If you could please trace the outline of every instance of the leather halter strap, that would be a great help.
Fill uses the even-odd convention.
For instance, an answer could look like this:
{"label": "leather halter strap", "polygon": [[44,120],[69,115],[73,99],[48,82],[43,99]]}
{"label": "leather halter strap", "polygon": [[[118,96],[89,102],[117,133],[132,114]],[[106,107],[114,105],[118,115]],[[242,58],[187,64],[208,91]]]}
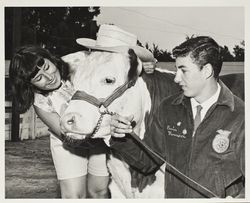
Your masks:
{"label": "leather halter strap", "polygon": [[76,91],[71,100],[83,100],[99,108],[102,106],[103,106],[106,108],[116,99],[123,95],[124,92],[131,87],[134,86],[137,80],[138,76],[135,77],[129,81],[125,82],[125,83],[114,90],[114,92],[103,101],[101,101],[95,97],[89,94],[84,91]]}

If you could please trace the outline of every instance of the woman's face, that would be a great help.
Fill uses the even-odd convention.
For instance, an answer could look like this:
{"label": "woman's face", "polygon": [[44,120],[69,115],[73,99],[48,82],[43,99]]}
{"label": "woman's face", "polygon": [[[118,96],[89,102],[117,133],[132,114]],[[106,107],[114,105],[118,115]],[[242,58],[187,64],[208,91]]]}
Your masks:
{"label": "woman's face", "polygon": [[39,89],[44,90],[53,90],[59,87],[61,83],[61,78],[60,73],[56,66],[49,60],[45,58],[41,58],[38,62],[37,64],[37,68],[39,69],[38,73],[31,79],[31,83]]}

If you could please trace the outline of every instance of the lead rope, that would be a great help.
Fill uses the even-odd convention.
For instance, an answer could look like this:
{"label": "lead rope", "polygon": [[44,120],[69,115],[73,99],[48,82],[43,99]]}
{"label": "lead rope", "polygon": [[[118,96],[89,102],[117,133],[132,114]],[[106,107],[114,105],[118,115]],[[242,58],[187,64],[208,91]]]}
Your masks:
{"label": "lead rope", "polygon": [[168,170],[177,176],[187,184],[196,190],[201,193],[205,196],[210,198],[214,197],[219,198],[217,195],[202,185],[198,183],[181,172],[171,164],[169,163],[161,156],[154,151],[145,143],[133,132],[129,134],[142,145],[143,145],[143,147],[149,151],[155,156],[165,163],[168,167]]}

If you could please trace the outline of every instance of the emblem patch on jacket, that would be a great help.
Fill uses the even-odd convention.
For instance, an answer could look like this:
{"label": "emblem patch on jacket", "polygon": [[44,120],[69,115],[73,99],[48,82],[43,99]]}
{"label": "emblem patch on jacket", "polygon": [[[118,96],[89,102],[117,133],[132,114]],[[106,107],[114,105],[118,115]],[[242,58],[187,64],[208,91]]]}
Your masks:
{"label": "emblem patch on jacket", "polygon": [[228,138],[231,133],[232,132],[225,130],[220,130],[222,129],[215,131],[218,133],[215,137],[212,142],[212,146],[215,152],[220,153],[221,153],[225,152],[228,148],[230,143],[229,138]]}

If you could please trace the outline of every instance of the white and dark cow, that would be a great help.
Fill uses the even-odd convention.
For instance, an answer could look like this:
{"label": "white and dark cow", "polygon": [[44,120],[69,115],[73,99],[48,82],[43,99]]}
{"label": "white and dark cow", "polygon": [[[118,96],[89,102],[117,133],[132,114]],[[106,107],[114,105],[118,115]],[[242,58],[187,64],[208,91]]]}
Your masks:
{"label": "white and dark cow", "polygon": [[[108,111],[117,113],[124,116],[134,115],[134,120],[136,124],[133,131],[143,140],[145,129],[149,124],[153,113],[158,106],[162,98],[178,92],[180,88],[173,82],[174,74],[157,70],[151,75],[141,74],[142,70],[142,64],[131,49],[127,55],[115,53],[103,52],[79,52],[68,55],[64,58],[67,61],[72,61],[73,65],[81,66],[77,70],[73,80],[73,83],[76,90],[83,91],[92,97],[99,101],[103,101],[113,93],[116,89],[132,79],[136,78],[135,84],[129,88],[120,96],[113,101],[108,107]],[[141,194],[137,189],[131,187],[131,177],[128,165],[121,160],[117,155],[111,154],[108,161],[108,165],[112,178],[110,189],[112,198],[164,198],[164,169],[156,172],[156,181],[151,185],[146,187]],[[94,131],[100,118],[100,111],[98,107],[89,102],[80,100],[71,100],[61,120],[62,131],[80,135],[76,139],[81,139],[90,134]],[[105,114],[102,119],[101,126],[108,126],[110,122],[110,114]],[[239,91],[244,92],[242,89]]]}
{"label": "white and dark cow", "polygon": [[[143,75],[139,77],[142,71],[142,65],[132,50],[130,55],[105,52],[79,52],[65,56],[64,59],[74,66],[79,66],[74,76],[73,83],[76,90],[84,91],[88,94],[97,98],[103,100],[112,94],[115,89],[134,78],[137,78],[134,85],[126,90],[120,97],[116,99],[108,106],[108,110],[126,116],[133,114],[136,125],[134,129],[135,133],[142,139],[144,136],[145,128],[150,120],[151,114],[158,105],[162,97],[171,95],[180,89],[173,81],[174,74],[170,73],[162,73],[155,71],[154,75]],[[108,161],[108,166],[112,176],[110,187],[112,198],[118,197],[135,198],[139,197],[148,198],[155,198],[164,197],[164,174],[161,170],[156,173],[157,178],[154,184],[147,188],[141,193],[131,188],[131,176],[128,169],[128,165],[115,156],[111,155]],[[72,132],[87,135],[92,133],[97,124],[97,122],[100,117],[99,109],[94,105],[82,100],[71,100],[61,120],[62,128],[63,132]],[[103,118],[101,126],[105,126],[109,125],[111,116],[107,114]]]}

